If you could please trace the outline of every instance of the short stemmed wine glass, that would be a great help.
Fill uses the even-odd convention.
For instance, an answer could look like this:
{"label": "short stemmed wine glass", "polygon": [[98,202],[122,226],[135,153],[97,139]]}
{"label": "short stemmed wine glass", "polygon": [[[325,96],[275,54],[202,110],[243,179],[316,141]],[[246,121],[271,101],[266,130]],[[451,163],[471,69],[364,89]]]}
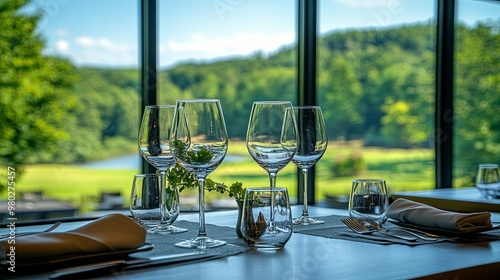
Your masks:
{"label": "short stemmed wine glass", "polygon": [[299,147],[292,160],[299,168],[303,174],[303,194],[304,198],[302,214],[300,218],[293,219],[293,224],[300,224],[304,225],[325,223],[324,221],[311,218],[308,212],[307,194],[308,170],[322,157],[326,150],[328,143],[326,128],[321,108],[320,106],[294,106],[293,111],[298,124],[299,138]]}
{"label": "short stemmed wine glass", "polygon": [[[276,188],[276,174],[289,163],[297,150],[299,142],[297,126],[293,112],[291,102],[285,101],[260,101],[253,103],[247,130],[246,141],[248,151],[252,158],[264,169],[268,172],[270,180],[270,189]],[[273,227],[274,216],[271,212],[270,219],[270,227]],[[271,196],[271,205],[274,205],[273,200]]]}
{"label": "short stemmed wine glass", "polygon": [[[152,174],[136,174],[134,177],[130,198],[130,209],[133,219],[144,227],[150,232],[154,233],[161,232],[167,227],[170,231],[163,231],[166,232],[180,232],[171,226],[165,226],[165,221],[170,224],[177,219],[179,212],[175,210],[163,212],[166,216],[161,214],[162,212],[160,206],[162,184],[161,173],[154,173]],[[165,202],[167,209],[175,209],[179,207],[178,191],[177,188],[166,188]],[[162,226],[159,225],[163,222]]]}
{"label": "short stemmed wine glass", "polygon": [[220,102],[218,99],[193,99],[191,100],[178,100],[176,106],[175,114],[170,142],[174,157],[180,165],[194,175],[198,181],[199,207],[199,229],[198,236],[193,239],[180,242],[175,245],[180,247],[206,249],[226,245],[225,241],[212,239],[207,236],[205,227],[204,192],[204,186],[206,177],[218,167],[223,160],[226,154],[228,146],[228,139],[226,127]]}
{"label": "short stemmed wine glass", "polygon": [[381,226],[387,219],[385,214],[389,206],[388,194],[385,180],[381,179],[355,179],[352,183],[352,187],[349,198],[348,209],[349,216],[356,219],[364,221],[371,219],[375,221]]}
{"label": "short stemmed wine glass", "polygon": [[[175,105],[150,105],[145,108],[139,132],[139,137],[138,142],[141,155],[145,159],[160,172],[161,176],[160,203],[160,221],[159,225],[148,230],[148,232],[161,234],[186,232],[187,229],[178,228],[171,225],[173,222],[172,217],[178,217],[180,210],[178,200],[172,208],[166,202],[167,189],[166,178],[166,171],[175,165],[175,159],[172,154],[169,143],[172,123],[175,110]],[[169,186],[171,193],[177,194],[177,190],[175,186]],[[176,194],[174,199],[179,199]]]}

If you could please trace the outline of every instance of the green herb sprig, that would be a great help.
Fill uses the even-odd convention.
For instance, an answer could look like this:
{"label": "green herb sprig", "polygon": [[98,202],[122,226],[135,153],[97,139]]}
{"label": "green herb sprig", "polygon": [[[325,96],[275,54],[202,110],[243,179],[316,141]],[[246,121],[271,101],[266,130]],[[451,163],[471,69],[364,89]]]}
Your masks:
{"label": "green herb sprig", "polygon": [[[169,185],[177,187],[180,193],[185,189],[193,189],[198,187],[198,180],[194,175],[177,163],[175,166],[167,171],[166,175]],[[228,193],[229,197],[233,197],[237,200],[243,200],[246,190],[241,182],[234,182],[228,187],[226,184],[214,181],[209,178],[205,179],[205,190],[218,192],[222,194]],[[207,163],[213,156],[209,149],[203,148],[196,152],[190,151],[185,153],[186,147],[185,143],[179,140],[175,140],[173,144],[174,148],[187,156],[189,161],[194,162]]]}
{"label": "green herb sprig", "polygon": [[[181,193],[185,189],[193,189],[198,187],[198,181],[196,177],[191,173],[178,164],[177,164],[166,172],[166,177],[168,182],[170,186],[176,186]],[[231,184],[229,187],[224,183],[216,182],[209,178],[205,179],[205,190],[210,191],[215,191],[222,194],[227,193],[229,197],[233,197],[237,200],[243,200],[246,190],[246,189],[242,187],[244,183],[238,181]]]}

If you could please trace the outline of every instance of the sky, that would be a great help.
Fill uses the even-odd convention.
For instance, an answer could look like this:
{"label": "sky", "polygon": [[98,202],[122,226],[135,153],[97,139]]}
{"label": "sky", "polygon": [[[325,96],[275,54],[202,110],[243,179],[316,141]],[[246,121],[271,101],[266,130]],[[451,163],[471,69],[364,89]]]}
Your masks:
{"label": "sky", "polygon": [[[295,0],[158,0],[158,54],[160,67],[165,68],[187,61],[208,61],[225,57],[250,55],[258,51],[265,54],[273,53],[284,46],[294,44],[296,37]],[[135,67],[139,66],[139,0],[33,0],[26,12],[38,9],[43,15],[39,25],[39,31],[46,41],[45,53],[66,57],[78,66]],[[318,0],[319,10],[318,28],[321,35],[332,31],[366,27],[379,28],[409,23],[435,21],[435,0]],[[457,17],[459,21],[472,26],[479,20],[500,20],[500,2],[469,0],[459,0]]]}

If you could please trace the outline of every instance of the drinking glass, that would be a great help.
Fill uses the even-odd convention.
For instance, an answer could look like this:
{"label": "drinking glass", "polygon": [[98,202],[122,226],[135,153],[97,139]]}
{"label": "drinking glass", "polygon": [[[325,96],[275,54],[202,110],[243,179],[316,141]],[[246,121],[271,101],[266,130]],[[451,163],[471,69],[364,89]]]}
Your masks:
{"label": "drinking glass", "polygon": [[359,179],[353,180],[348,207],[349,216],[361,220],[371,219],[376,221],[381,226],[386,220],[385,214],[389,206],[387,190],[385,180],[377,179]]}
{"label": "drinking glass", "polygon": [[209,238],[206,233],[205,226],[204,197],[204,185],[206,177],[218,167],[223,160],[226,154],[228,146],[228,140],[226,127],[220,102],[218,99],[194,99],[192,100],[181,100],[177,101],[170,144],[175,158],[180,165],[194,175],[198,181],[199,207],[199,232],[196,238],[175,244],[180,247],[201,249],[221,246],[226,244],[226,242]]}
{"label": "drinking glass", "polygon": [[[292,218],[288,193],[286,188],[247,188],[242,211],[241,224],[240,228],[245,242],[252,248],[258,250],[274,250],[283,248],[292,235]],[[271,212],[273,216],[271,221]]]}
{"label": "drinking glass", "polygon": [[478,167],[476,177],[476,187],[481,193],[485,197],[500,197],[500,185],[499,164],[479,164]]}
{"label": "drinking glass", "polygon": [[172,154],[169,142],[171,134],[171,127],[175,110],[175,105],[150,105],[145,107],[139,132],[139,149],[142,156],[145,159],[160,172],[161,177],[160,200],[160,212],[162,217],[162,221],[156,228],[151,230],[152,233],[161,233],[184,232],[188,229],[179,229],[173,230],[168,221],[169,211],[165,204],[167,190],[173,189],[177,186],[171,186],[167,189],[166,178],[166,171],[170,168],[175,165],[175,159]]}
{"label": "drinking glass", "polygon": [[[285,101],[261,101],[259,102],[254,102],[252,107],[247,131],[246,140],[247,148],[251,156],[262,168],[268,172],[270,181],[270,188],[276,188],[276,174],[287,165],[297,151],[299,142],[297,126],[293,112],[291,102]],[[273,212],[270,213],[271,224],[273,220]]]}
{"label": "drinking glass", "polygon": [[300,224],[304,225],[325,223],[324,221],[314,219],[309,216],[307,200],[308,196],[307,192],[308,170],[322,157],[326,150],[328,143],[326,128],[321,108],[320,106],[294,106],[293,111],[298,124],[299,140],[298,150],[293,157],[292,160],[299,168],[303,174],[303,198],[304,196],[303,208],[301,217],[293,220],[293,224]]}
{"label": "drinking glass", "polygon": [[188,231],[185,229],[180,229],[171,225],[176,219],[180,213],[179,198],[177,188],[167,188],[165,192],[164,203],[166,210],[162,216],[161,205],[161,196],[162,182],[161,174],[138,174],[134,176],[130,199],[130,210],[134,220],[146,228],[149,233],[178,233]]}

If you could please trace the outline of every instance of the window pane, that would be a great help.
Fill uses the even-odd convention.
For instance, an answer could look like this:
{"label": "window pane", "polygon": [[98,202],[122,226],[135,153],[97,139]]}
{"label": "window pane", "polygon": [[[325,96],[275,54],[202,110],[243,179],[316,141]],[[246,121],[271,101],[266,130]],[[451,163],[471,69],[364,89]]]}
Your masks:
{"label": "window pane", "polygon": [[[175,1],[161,0],[159,4],[159,62],[162,70],[159,76],[159,102],[165,104],[174,104],[177,99],[200,98],[219,98],[221,102],[230,139],[228,155],[223,162],[209,177],[216,181],[229,185],[236,181],[242,182],[244,187],[269,186],[268,173],[258,165],[249,155],[244,141],[252,102],[260,100],[288,100],[296,103],[296,72],[295,25],[296,0],[266,1],[262,0],[242,1],[207,1],[203,0]],[[296,167],[291,163],[278,174],[277,185],[291,187],[290,194],[296,193]],[[224,202],[227,196],[214,193],[206,195],[210,207],[225,206],[213,204]],[[185,210],[190,208],[187,195],[197,196],[194,192],[183,192],[181,200],[181,208]],[[228,199],[229,206],[235,207],[234,199]],[[194,198],[192,208],[197,205]]]}
{"label": "window pane", "polygon": [[318,51],[318,100],[323,108],[330,140],[328,151],[318,164],[316,200],[321,201],[326,195],[329,202],[336,203],[336,196],[348,196],[353,178],[382,178],[386,180],[390,192],[405,190],[431,189],[435,187],[433,132],[434,128],[435,64],[435,1],[320,1],[320,35]]}
{"label": "window pane", "polygon": [[[10,139],[13,145],[2,151],[2,164],[20,167],[16,178],[17,208],[19,220],[28,219],[52,218],[74,214],[57,212],[58,208],[65,208],[64,202],[77,209],[77,214],[86,214],[90,211],[116,209],[123,209],[127,207],[133,175],[139,171],[139,159],[137,155],[137,133],[140,108],[138,58],[138,2],[134,0],[109,0],[35,1],[20,10],[25,17],[38,11],[42,16],[37,23],[36,33],[41,39],[38,50],[27,44],[13,50],[13,63],[26,63],[26,69],[14,68],[14,75],[30,74],[22,81],[24,91],[2,93],[2,98],[8,96],[17,107],[18,117],[5,124],[2,130],[15,132],[16,136]],[[44,53],[42,58],[27,60],[26,52],[35,57],[36,51]],[[2,33],[16,32],[16,26],[2,26]],[[21,41],[31,40],[25,31]],[[19,38],[12,37],[9,41],[15,45]],[[29,213],[22,217],[23,208]]]}
{"label": "window pane", "polygon": [[500,105],[500,76],[499,72],[500,62],[498,55],[500,51],[500,39],[499,35],[500,21],[500,3],[490,1],[473,1],[459,0],[455,32],[455,87],[454,106],[455,110],[454,141],[454,187],[473,186],[476,168],[478,163],[500,163],[500,116],[498,112]]}

